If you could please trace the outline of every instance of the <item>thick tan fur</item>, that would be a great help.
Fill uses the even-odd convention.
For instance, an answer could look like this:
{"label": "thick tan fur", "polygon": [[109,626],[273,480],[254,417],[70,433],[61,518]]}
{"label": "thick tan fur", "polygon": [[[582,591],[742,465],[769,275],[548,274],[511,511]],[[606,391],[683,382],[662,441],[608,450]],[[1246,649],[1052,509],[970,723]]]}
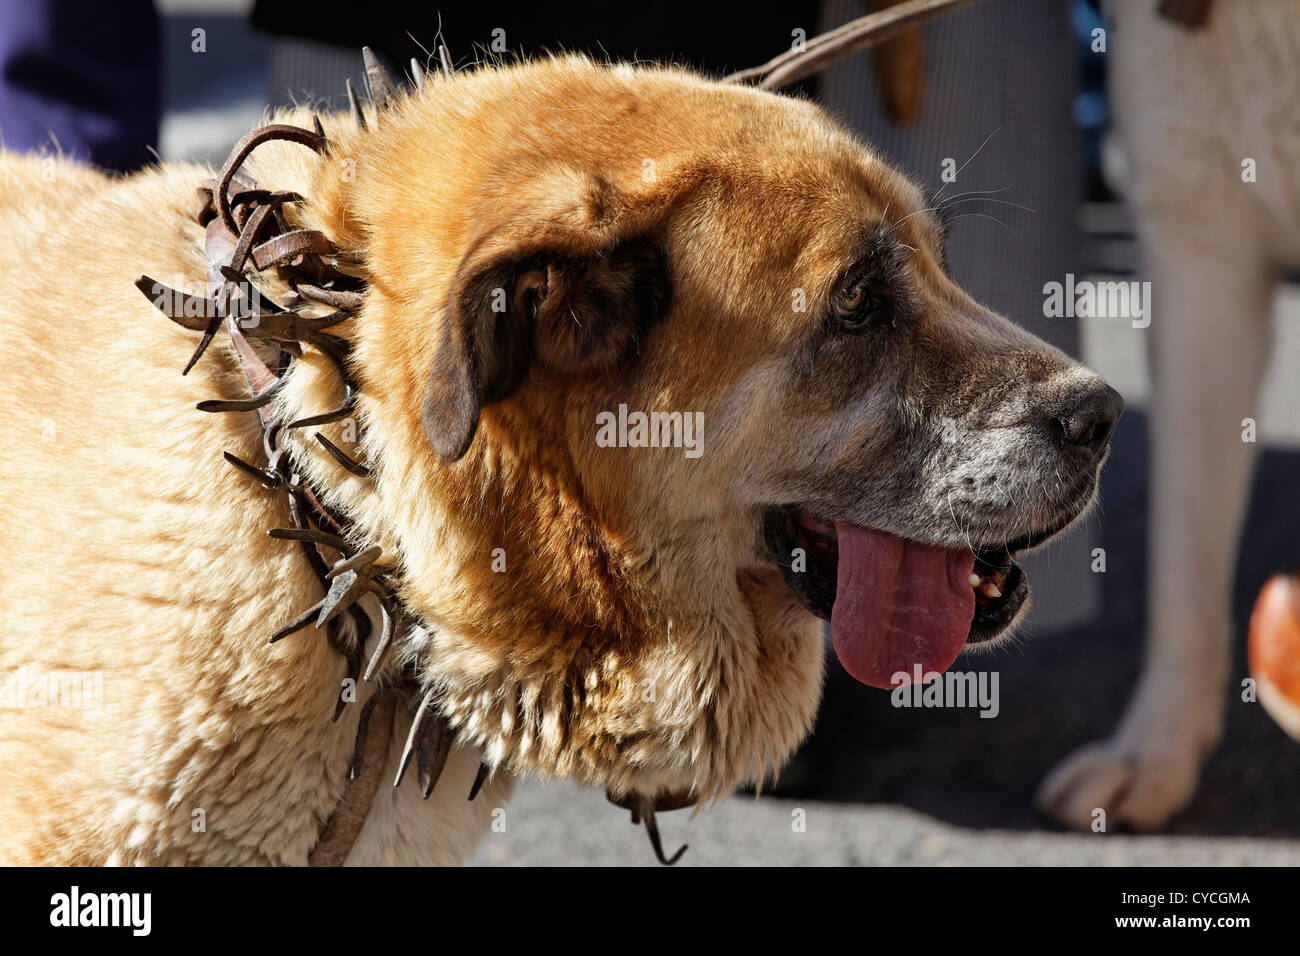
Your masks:
{"label": "thick tan fur", "polygon": [[[323,431],[375,470],[372,484],[348,475],[302,436],[294,446],[313,483],[365,538],[382,544],[407,604],[422,621],[393,665],[414,661],[457,731],[459,745],[430,802],[420,802],[413,780],[382,794],[349,862],[455,862],[469,853],[516,774],[562,775],[621,792],[692,788],[707,800],[771,776],[809,729],[819,698],[823,656],[819,622],[802,610],[757,545],[758,511],[837,435],[853,440],[852,414],[823,381],[795,414],[783,364],[812,319],[791,309],[791,289],[806,285],[810,314],[822,306],[866,223],[922,209],[921,193],[808,104],[671,71],[600,66],[572,57],[430,80],[363,134],[343,115],[324,118],[332,148],[324,158],[293,144],[267,144],[248,166],[260,184],[310,198],[293,216],[358,256],[370,284],[363,311],[347,328],[363,393],[356,420]],[[0,857],[16,863],[304,863],[340,793],[360,706],[328,724],[345,665],[312,628],[267,647],[266,634],[320,596],[299,549],[264,535],[287,521],[280,504],[222,461],[223,449],[259,461],[256,416],[201,414],[194,402],[244,394],[243,377],[220,340],[187,378],[178,374],[196,339],[165,320],[131,284],[143,272],[172,285],[201,282],[205,268],[194,190],[212,171],[173,163],[119,182],[74,166],[6,155],[0,161],[0,219],[5,392],[13,408],[4,441],[0,517],[8,566],[0,671],[102,673],[101,710],[34,707],[0,710]],[[537,249],[581,259],[642,235],[660,244],[673,272],[672,332],[639,339],[633,368],[577,377],[535,361],[515,394],[483,409],[469,453],[452,465],[438,459],[422,421],[433,352],[457,275],[494,256]],[[922,214],[899,226],[939,324],[962,312],[970,323],[944,335],[952,349],[1040,356],[1044,377],[1072,366],[971,303],[942,274],[932,222]],[[624,402],[634,409],[702,410],[707,452],[696,460],[669,449],[600,449],[593,440],[595,416]],[[284,412],[321,411],[338,399],[336,379],[310,351],[292,370]],[[496,772],[473,805],[464,800],[480,755]],[[310,112],[280,118],[310,127]]]}

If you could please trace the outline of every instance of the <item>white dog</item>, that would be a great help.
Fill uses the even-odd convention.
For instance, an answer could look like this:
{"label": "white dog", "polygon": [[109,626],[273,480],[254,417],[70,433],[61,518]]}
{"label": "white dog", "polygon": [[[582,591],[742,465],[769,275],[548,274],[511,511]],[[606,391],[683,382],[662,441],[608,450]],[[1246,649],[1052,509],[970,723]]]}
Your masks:
{"label": "white dog", "polygon": [[1075,754],[1048,777],[1037,796],[1040,809],[1073,826],[1088,826],[1096,809],[1105,808],[1111,820],[1142,828],[1158,828],[1192,799],[1202,762],[1221,737],[1231,643],[1230,597],[1238,536],[1248,496],[1255,444],[1242,441],[1243,419],[1256,417],[1257,394],[1270,346],[1270,303],[1279,269],[1300,266],[1300,5],[1293,0],[1209,4],[1206,0],[1127,0],[1113,5],[1111,92],[1119,129],[1132,161],[1132,201],[1153,298],[1152,508],[1148,642],[1142,680],[1114,736]]}

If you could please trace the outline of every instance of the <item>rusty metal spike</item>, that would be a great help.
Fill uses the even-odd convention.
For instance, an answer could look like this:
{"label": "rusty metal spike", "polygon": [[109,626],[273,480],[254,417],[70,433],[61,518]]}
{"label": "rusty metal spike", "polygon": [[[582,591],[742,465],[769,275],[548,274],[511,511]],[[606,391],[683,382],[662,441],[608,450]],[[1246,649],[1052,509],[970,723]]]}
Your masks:
{"label": "rusty metal spike", "polygon": [[182,371],[183,376],[188,374],[203,355],[213,340],[217,331],[220,327],[223,320],[222,316],[214,316],[209,322],[198,345]]}
{"label": "rusty metal spike", "polygon": [[296,288],[300,295],[312,300],[321,302],[339,309],[354,311],[360,308],[365,298],[361,293],[342,290],[326,289],[309,283],[299,283]]}
{"label": "rusty metal spike", "polygon": [[427,799],[432,792],[445,766],[453,740],[453,732],[439,715],[435,720],[425,722],[426,729],[416,747],[416,755],[418,780],[423,800]]}
{"label": "rusty metal spike", "polygon": [[362,131],[366,131],[368,127],[352,81],[349,77],[345,82],[345,85],[352,115],[358,127]]}
{"label": "rusty metal spike", "polygon": [[345,383],[346,393],[344,404],[335,410],[295,421],[285,427],[294,429],[316,425],[327,424],[341,420],[350,416],[355,404],[355,390],[349,383]]}
{"label": "rusty metal spike", "polygon": [[389,107],[397,98],[397,91],[388,73],[369,46],[362,46],[362,54],[369,97],[372,104],[378,113]]}
{"label": "rusty metal spike", "polygon": [[[268,316],[285,315],[291,314],[267,296],[260,292],[250,276],[228,265],[217,266],[219,273],[226,282],[238,288],[246,283],[257,292],[258,311],[249,311],[234,316],[241,322],[241,331],[252,334]],[[248,326],[246,320],[250,318],[256,318],[260,321],[257,326]],[[229,298],[230,286],[224,286],[222,292]],[[246,299],[246,304],[250,307],[254,304]]]}
{"label": "rusty metal spike", "polygon": [[253,249],[251,254],[256,268],[260,271],[269,269],[276,266],[287,265],[304,255],[328,255],[336,251],[332,242],[322,233],[316,230],[302,229],[283,233],[265,242]]}
{"label": "rusty metal spike", "polygon": [[368,579],[360,573],[352,570],[346,570],[336,576],[331,577],[329,590],[318,606],[319,612],[316,622],[317,628],[324,628],[344,610],[352,606],[356,601],[368,588]]}
{"label": "rusty metal spike", "polygon": [[479,767],[469,795],[468,800],[472,802],[477,796],[487,778],[490,771],[489,767],[485,762],[481,762]]}
{"label": "rusty metal spike", "polygon": [[267,531],[268,536],[278,539],[285,540],[303,541],[327,546],[344,553],[349,553],[352,549],[346,540],[337,535],[315,529],[303,527],[304,528],[274,528]]}
{"label": "rusty metal spike", "polygon": [[295,313],[286,312],[282,313],[263,313],[255,317],[259,320],[255,324],[241,323],[240,330],[245,336],[265,340],[273,341],[278,344],[307,342],[313,345],[311,331]]}
{"label": "rusty metal spike", "polygon": [[352,458],[340,449],[321,433],[317,431],[315,438],[338,464],[351,473],[360,477],[371,477],[371,472],[368,467]]}
{"label": "rusty metal spike", "polygon": [[399,624],[398,617],[399,611],[390,607],[390,603],[386,596],[378,592],[374,592],[379,600],[382,621],[380,639],[370,659],[364,672],[363,678],[367,683],[373,678],[378,669],[382,664],[390,649]]}
{"label": "rusty metal spike", "polygon": [[319,603],[306,610],[276,631],[267,642],[273,644],[285,637],[308,626],[318,614]]}
{"label": "rusty metal spike", "polygon": [[213,318],[222,318],[217,300],[211,298],[186,294],[174,289],[146,275],[141,275],[133,282],[136,287],[160,313],[189,331],[205,331]]}
{"label": "rusty metal spike", "polygon": [[208,412],[241,412],[254,411],[265,406],[285,384],[287,377],[281,376],[261,392],[247,399],[233,400],[208,400],[197,403],[196,408],[201,411]]}
{"label": "rusty metal spike", "polygon": [[654,852],[657,859],[662,865],[671,866],[678,862],[688,848],[688,844],[683,844],[672,857],[666,857],[663,850],[655,816],[654,803],[652,799],[646,798],[641,801],[640,816],[648,835]]}
{"label": "rusty metal spike", "polygon": [[306,316],[298,314],[297,321],[304,327],[310,331],[323,331],[337,325],[342,322],[353,317],[351,310],[339,309],[326,315],[315,317]]}
{"label": "rusty metal spike", "polygon": [[348,386],[350,391],[355,389],[347,373],[345,365],[351,350],[351,342],[332,333],[315,331],[309,327],[299,327],[302,329],[301,340],[314,346],[334,363],[339,374]]}
{"label": "rusty metal spike", "polygon": [[369,729],[370,721],[377,703],[392,692],[386,688],[380,688],[364,703],[359,720],[355,738],[353,755],[349,766],[348,779],[355,779],[359,770]]}
{"label": "rusty metal spike", "polygon": [[263,470],[247,462],[228,452],[222,452],[226,461],[260,482],[266,487],[274,489],[281,487],[282,483],[277,475],[273,477]]}
{"label": "rusty metal spike", "polygon": [[[272,215],[275,207],[268,205],[257,205],[252,210],[247,220],[241,224],[241,228],[228,265],[222,268],[222,274],[229,281],[239,285],[243,280],[242,271],[246,264],[256,238]],[[237,279],[232,279],[230,273],[238,275]]]}
{"label": "rusty metal spike", "polygon": [[348,557],[334,566],[326,576],[326,580],[332,580],[350,571],[355,571],[359,574],[365,574],[379,557],[384,553],[382,547],[373,545]]}
{"label": "rusty metal spike", "polygon": [[328,141],[316,132],[285,124],[271,124],[251,131],[238,141],[219,173],[213,191],[214,198],[221,221],[232,236],[237,236],[240,232],[232,211],[229,188],[238,170],[251,152],[260,145],[271,140],[287,140],[310,148],[317,152],[322,152],[328,147]]}
{"label": "rusty metal spike", "polygon": [[[356,630],[355,641],[352,647],[347,649],[340,649],[336,641],[339,622],[335,622],[335,627],[331,628],[331,642],[335,649],[343,652],[347,662],[347,678],[352,681],[354,690],[359,684],[361,664],[361,649],[369,634],[370,626],[368,616],[358,608],[352,607],[351,614]],[[337,722],[347,703],[342,694],[338,692],[334,711],[330,722]]]}
{"label": "rusty metal spike", "polygon": [[431,714],[434,689],[428,688],[421,698],[412,716],[412,724],[405,743],[393,785],[395,787],[400,785],[410,761],[427,715]]}
{"label": "rusty metal spike", "polygon": [[417,91],[422,91],[424,80],[424,70],[417,58],[412,57],[410,63],[413,82]]}

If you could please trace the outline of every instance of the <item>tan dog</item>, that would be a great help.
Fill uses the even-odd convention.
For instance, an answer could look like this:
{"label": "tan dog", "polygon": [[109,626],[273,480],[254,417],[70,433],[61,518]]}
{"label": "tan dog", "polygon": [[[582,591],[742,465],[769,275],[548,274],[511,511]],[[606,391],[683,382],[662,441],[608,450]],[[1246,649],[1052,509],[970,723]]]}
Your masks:
{"label": "tan dog", "polygon": [[[819,700],[823,656],[819,616],[830,618],[839,658],[861,680],[887,687],[896,671],[944,669],[966,643],[1001,636],[1022,612],[1028,587],[1012,556],[1070,523],[1089,505],[1120,399],[1092,373],[970,300],[944,272],[942,226],[931,201],[810,104],[669,70],[599,66],[575,57],[431,79],[364,133],[340,115],[325,118],[328,154],[274,142],[253,158],[258,184],[309,197],[287,213],[356,257],[370,285],[362,311],[346,331],[361,392],[356,418],[371,481],[350,475],[301,434],[291,447],[300,469],[361,536],[381,543],[414,620],[389,669],[414,664],[458,738],[434,795],[423,803],[413,780],[379,791],[349,863],[448,863],[468,855],[517,774],[563,775],[625,795],[688,791],[706,801],[772,775],[808,730]],[[173,284],[202,282],[205,265],[193,191],[212,171],[173,164],[119,182],[67,164],[4,156],[0,172],[6,390],[17,407],[3,449],[2,524],[9,567],[0,658],[4,676],[92,675],[102,698],[90,710],[28,705],[0,709],[0,847],[7,862],[304,863],[341,795],[360,708],[329,724],[345,665],[311,627],[268,648],[265,635],[321,595],[301,552],[263,533],[287,522],[282,506],[221,460],[222,450],[256,461],[261,451],[255,415],[195,412],[196,401],[246,391],[230,348],[221,340],[186,378],[178,374],[196,338],[167,323],[131,285],[142,272]],[[281,416],[333,407],[339,386],[310,348],[290,371]],[[641,447],[628,415],[661,411],[698,423],[694,447]],[[464,799],[480,758],[496,771],[476,802]],[[345,446],[349,422],[322,429]],[[310,128],[309,112],[280,118]]]}

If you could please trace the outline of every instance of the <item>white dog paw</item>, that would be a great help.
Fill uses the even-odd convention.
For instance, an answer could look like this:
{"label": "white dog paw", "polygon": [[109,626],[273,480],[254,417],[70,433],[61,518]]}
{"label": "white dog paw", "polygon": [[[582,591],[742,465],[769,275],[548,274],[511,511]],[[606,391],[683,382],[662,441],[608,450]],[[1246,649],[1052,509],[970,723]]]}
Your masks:
{"label": "white dog paw", "polygon": [[1221,707],[1208,707],[1202,699],[1199,710],[1164,708],[1158,713],[1142,705],[1151,699],[1141,693],[1115,738],[1083,747],[1057,766],[1041,783],[1034,801],[1039,812],[1070,827],[1087,830],[1114,829],[1122,824],[1140,830],[1160,829],[1194,797],[1204,759],[1221,734]]}

